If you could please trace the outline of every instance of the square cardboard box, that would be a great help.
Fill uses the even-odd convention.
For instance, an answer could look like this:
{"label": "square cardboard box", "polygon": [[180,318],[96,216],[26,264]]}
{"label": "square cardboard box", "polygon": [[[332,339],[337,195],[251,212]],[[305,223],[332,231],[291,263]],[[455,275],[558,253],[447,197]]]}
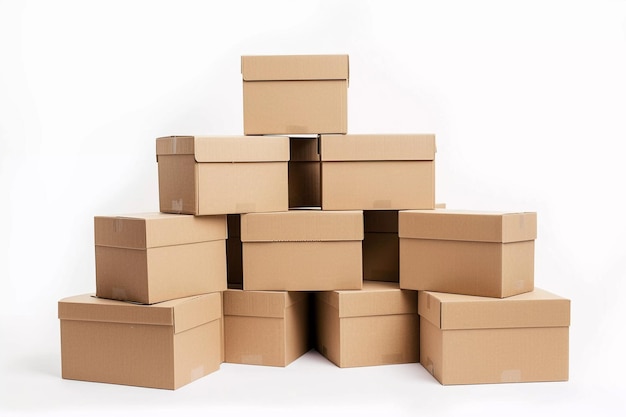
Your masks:
{"label": "square cardboard box", "polygon": [[173,136],[156,139],[156,148],[158,167],[160,212],[181,213],[200,215],[233,214],[256,212],[284,211],[288,209],[288,177],[289,139],[285,137],[266,136],[257,138],[242,136]]}
{"label": "square cardboard box", "polygon": [[219,369],[222,360],[221,293],[212,293],[149,305],[140,305],[126,302],[97,298],[88,294],[66,298],[58,302],[58,316],[60,320],[61,338],[62,378],[69,379],[167,389],[176,389]]}
{"label": "square cardboard box", "polygon": [[243,84],[243,101],[244,135],[286,134],[309,134],[332,133],[343,134],[347,133],[347,94],[349,75],[349,55],[287,55],[283,56],[241,56],[241,68]]}
{"label": "square cardboard box", "polygon": [[419,291],[420,337],[420,363],[442,384],[467,384],[550,381],[563,381],[568,380],[570,307],[570,300],[563,298],[540,289],[503,299],[423,291]]}
{"label": "square cardboard box", "polygon": [[435,172],[434,168],[435,152],[435,136],[431,134],[400,134],[356,135],[324,135],[320,137],[322,208],[326,210],[392,210],[415,209],[433,209],[435,204]]}
{"label": "square cardboard box", "polygon": [[356,367],[419,362],[419,320],[417,310],[417,292],[400,289],[397,283],[364,281],[362,290],[319,292],[315,294],[317,350],[324,356],[340,367]]}
{"label": "square cardboard box", "polygon": [[253,290],[321,291],[339,289],[360,289],[362,285],[362,261],[363,215],[362,211],[341,211],[295,210],[294,211],[271,213],[255,213],[241,215],[241,231],[243,270],[243,290]]}
{"label": "square cardboard box", "polygon": [[304,354],[310,349],[309,338],[309,312],[308,293],[298,292],[272,291],[246,291],[230,289],[224,292],[224,328],[225,362],[243,364],[273,366],[286,366]]}
{"label": "square cardboard box", "polygon": [[492,297],[506,297],[530,291],[534,288],[534,246],[537,230],[536,213],[490,212],[437,209],[399,211],[400,262],[400,288]]}
{"label": "square cardboard box", "polygon": [[148,304],[200,294],[226,290],[226,216],[197,216],[160,213],[146,213],[121,216],[95,216],[94,221],[96,279],[96,296],[103,298],[122,300]]}

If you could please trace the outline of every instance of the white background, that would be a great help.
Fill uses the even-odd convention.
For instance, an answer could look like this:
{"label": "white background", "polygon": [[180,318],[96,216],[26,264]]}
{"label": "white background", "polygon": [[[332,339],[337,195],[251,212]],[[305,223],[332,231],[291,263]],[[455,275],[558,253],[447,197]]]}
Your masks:
{"label": "white background", "polygon": [[[623,415],[625,285],[624,143],[626,139],[626,3],[622,1],[368,1],[50,1],[0,1],[0,406],[0,415],[167,414],[180,410],[206,415],[250,414],[297,415],[315,414],[404,415],[551,415],[555,413]],[[223,364],[221,370],[175,392],[64,380],[60,376],[60,352],[56,304],[59,298],[95,290],[93,215],[159,211],[154,138],[169,134],[242,134],[241,54],[349,53],[350,57],[349,133],[437,133],[437,200],[452,208],[538,211],[539,222],[536,249],[536,285],[572,299],[570,382],[442,387],[419,364],[357,369],[339,369],[313,351],[284,369]]]}

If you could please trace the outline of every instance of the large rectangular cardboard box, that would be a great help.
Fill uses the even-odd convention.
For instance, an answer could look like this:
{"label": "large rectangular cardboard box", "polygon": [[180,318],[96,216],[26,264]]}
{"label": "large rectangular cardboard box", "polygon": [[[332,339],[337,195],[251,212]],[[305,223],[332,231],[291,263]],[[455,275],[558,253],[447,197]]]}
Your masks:
{"label": "large rectangular cardboard box", "polygon": [[364,280],[378,281],[399,282],[399,247],[398,224],[398,211],[390,210],[388,211],[364,211],[364,229],[363,252],[363,272]]}
{"label": "large rectangular cardboard box", "polygon": [[282,134],[309,134],[332,133],[343,134],[347,133],[347,92],[349,76],[349,55],[288,55],[286,56],[241,56],[241,68],[243,83],[243,102],[244,134],[249,135]]}
{"label": "large rectangular cardboard box", "polygon": [[492,297],[506,297],[530,291],[534,288],[534,243],[537,231],[537,219],[535,212],[492,212],[437,209],[430,210],[400,211],[399,216],[400,260],[400,288]]}
{"label": "large rectangular cardboard box", "polygon": [[411,135],[393,134],[381,135],[322,135],[320,139],[322,207],[325,210],[345,210],[350,209],[375,210],[433,209],[435,204],[435,136],[431,134],[415,134]]}
{"label": "large rectangular cardboard box", "polygon": [[98,297],[149,304],[194,295],[225,290],[227,285],[226,274],[226,216],[198,216],[157,213],[146,213],[121,216],[95,216],[94,221],[96,284],[96,293]]}
{"label": "large rectangular cardboard box", "polygon": [[503,299],[421,291],[418,302],[420,318],[420,363],[442,384],[466,384],[553,381],[564,381],[568,379],[569,354],[570,301],[540,289],[534,291]]}
{"label": "large rectangular cardboard box", "polygon": [[290,137],[289,185],[289,208],[300,208],[321,207],[321,191],[320,187],[321,169],[319,151],[319,137]]}
{"label": "large rectangular cardboard box", "polygon": [[158,165],[160,212],[202,215],[231,214],[254,212],[283,211],[288,209],[288,178],[289,138],[269,136],[256,138],[242,136],[173,136],[156,139],[156,149]]}
{"label": "large rectangular cardboard box", "polygon": [[362,290],[321,292],[315,294],[316,301],[317,351],[341,368],[419,362],[419,321],[417,309],[417,292],[400,289],[397,283],[364,281]]}
{"label": "large rectangular cardboard box", "polygon": [[342,211],[296,210],[286,212],[245,214],[241,216],[241,237],[243,249],[243,290],[323,291],[338,289],[360,289],[362,285],[362,261],[363,215],[362,211]]}
{"label": "large rectangular cardboard box", "polygon": [[224,294],[224,326],[225,362],[243,364],[273,366],[286,366],[304,354],[310,349],[308,320],[309,308],[309,294],[303,292],[226,290]]}
{"label": "large rectangular cardboard box", "polygon": [[58,302],[58,316],[60,320],[62,369],[62,378],[69,379],[167,389],[176,389],[219,369],[222,357],[221,308],[221,293],[213,293],[148,305],[139,305],[127,302],[96,298],[88,294],[66,298]]}

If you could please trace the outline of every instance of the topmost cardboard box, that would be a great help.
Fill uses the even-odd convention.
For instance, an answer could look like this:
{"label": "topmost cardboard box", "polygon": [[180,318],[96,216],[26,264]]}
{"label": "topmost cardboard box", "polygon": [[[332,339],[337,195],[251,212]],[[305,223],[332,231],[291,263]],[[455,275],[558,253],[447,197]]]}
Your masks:
{"label": "topmost cardboard box", "polygon": [[242,56],[241,67],[243,82],[243,100],[244,134],[249,135],[278,134],[347,134],[347,92],[349,77],[349,55],[297,55],[295,56]]}

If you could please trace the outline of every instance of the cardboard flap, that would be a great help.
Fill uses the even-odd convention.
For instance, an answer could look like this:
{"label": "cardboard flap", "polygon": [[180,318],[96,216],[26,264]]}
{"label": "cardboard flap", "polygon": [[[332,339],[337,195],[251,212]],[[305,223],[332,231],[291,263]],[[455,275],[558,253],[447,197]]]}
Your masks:
{"label": "cardboard flap", "polygon": [[339,161],[403,161],[434,160],[436,149],[434,134],[397,134],[349,135],[320,135],[320,152],[322,162]]}
{"label": "cardboard flap", "polygon": [[241,215],[241,242],[290,241],[332,241],[363,240],[363,211],[335,211],[299,210],[285,212],[263,213],[251,213]]}
{"label": "cardboard flap", "polygon": [[201,163],[206,162],[284,162],[289,160],[289,138],[282,136],[171,136],[157,139],[157,157],[161,155],[194,155],[196,161]]}
{"label": "cardboard flap", "polygon": [[141,249],[226,239],[227,234],[226,215],[210,216],[197,216],[178,214],[154,213],[141,213],[132,215],[114,216],[94,216],[94,235],[95,245],[135,249]]}
{"label": "cardboard flap", "polygon": [[307,297],[307,293],[298,292],[276,291],[252,291],[234,290],[230,289],[224,292],[224,316],[243,316],[258,317],[281,318],[285,318],[285,310],[294,304],[303,301]]}
{"label": "cardboard flap", "polygon": [[558,296],[536,287],[534,291],[502,299],[498,298],[482,297],[424,291],[420,291],[418,297],[419,314],[439,328],[444,330],[459,329],[554,327],[570,326],[570,300]]}
{"label": "cardboard flap", "polygon": [[244,81],[279,81],[302,80],[349,80],[349,55],[285,55],[283,56],[241,56],[241,65],[242,77]]}
{"label": "cardboard flap", "polygon": [[465,211],[440,209],[432,210],[408,210],[399,212],[399,238],[435,239],[440,240],[451,240],[506,243],[511,242],[532,240],[536,239],[537,231],[537,218],[535,212],[522,212],[518,213]]}

